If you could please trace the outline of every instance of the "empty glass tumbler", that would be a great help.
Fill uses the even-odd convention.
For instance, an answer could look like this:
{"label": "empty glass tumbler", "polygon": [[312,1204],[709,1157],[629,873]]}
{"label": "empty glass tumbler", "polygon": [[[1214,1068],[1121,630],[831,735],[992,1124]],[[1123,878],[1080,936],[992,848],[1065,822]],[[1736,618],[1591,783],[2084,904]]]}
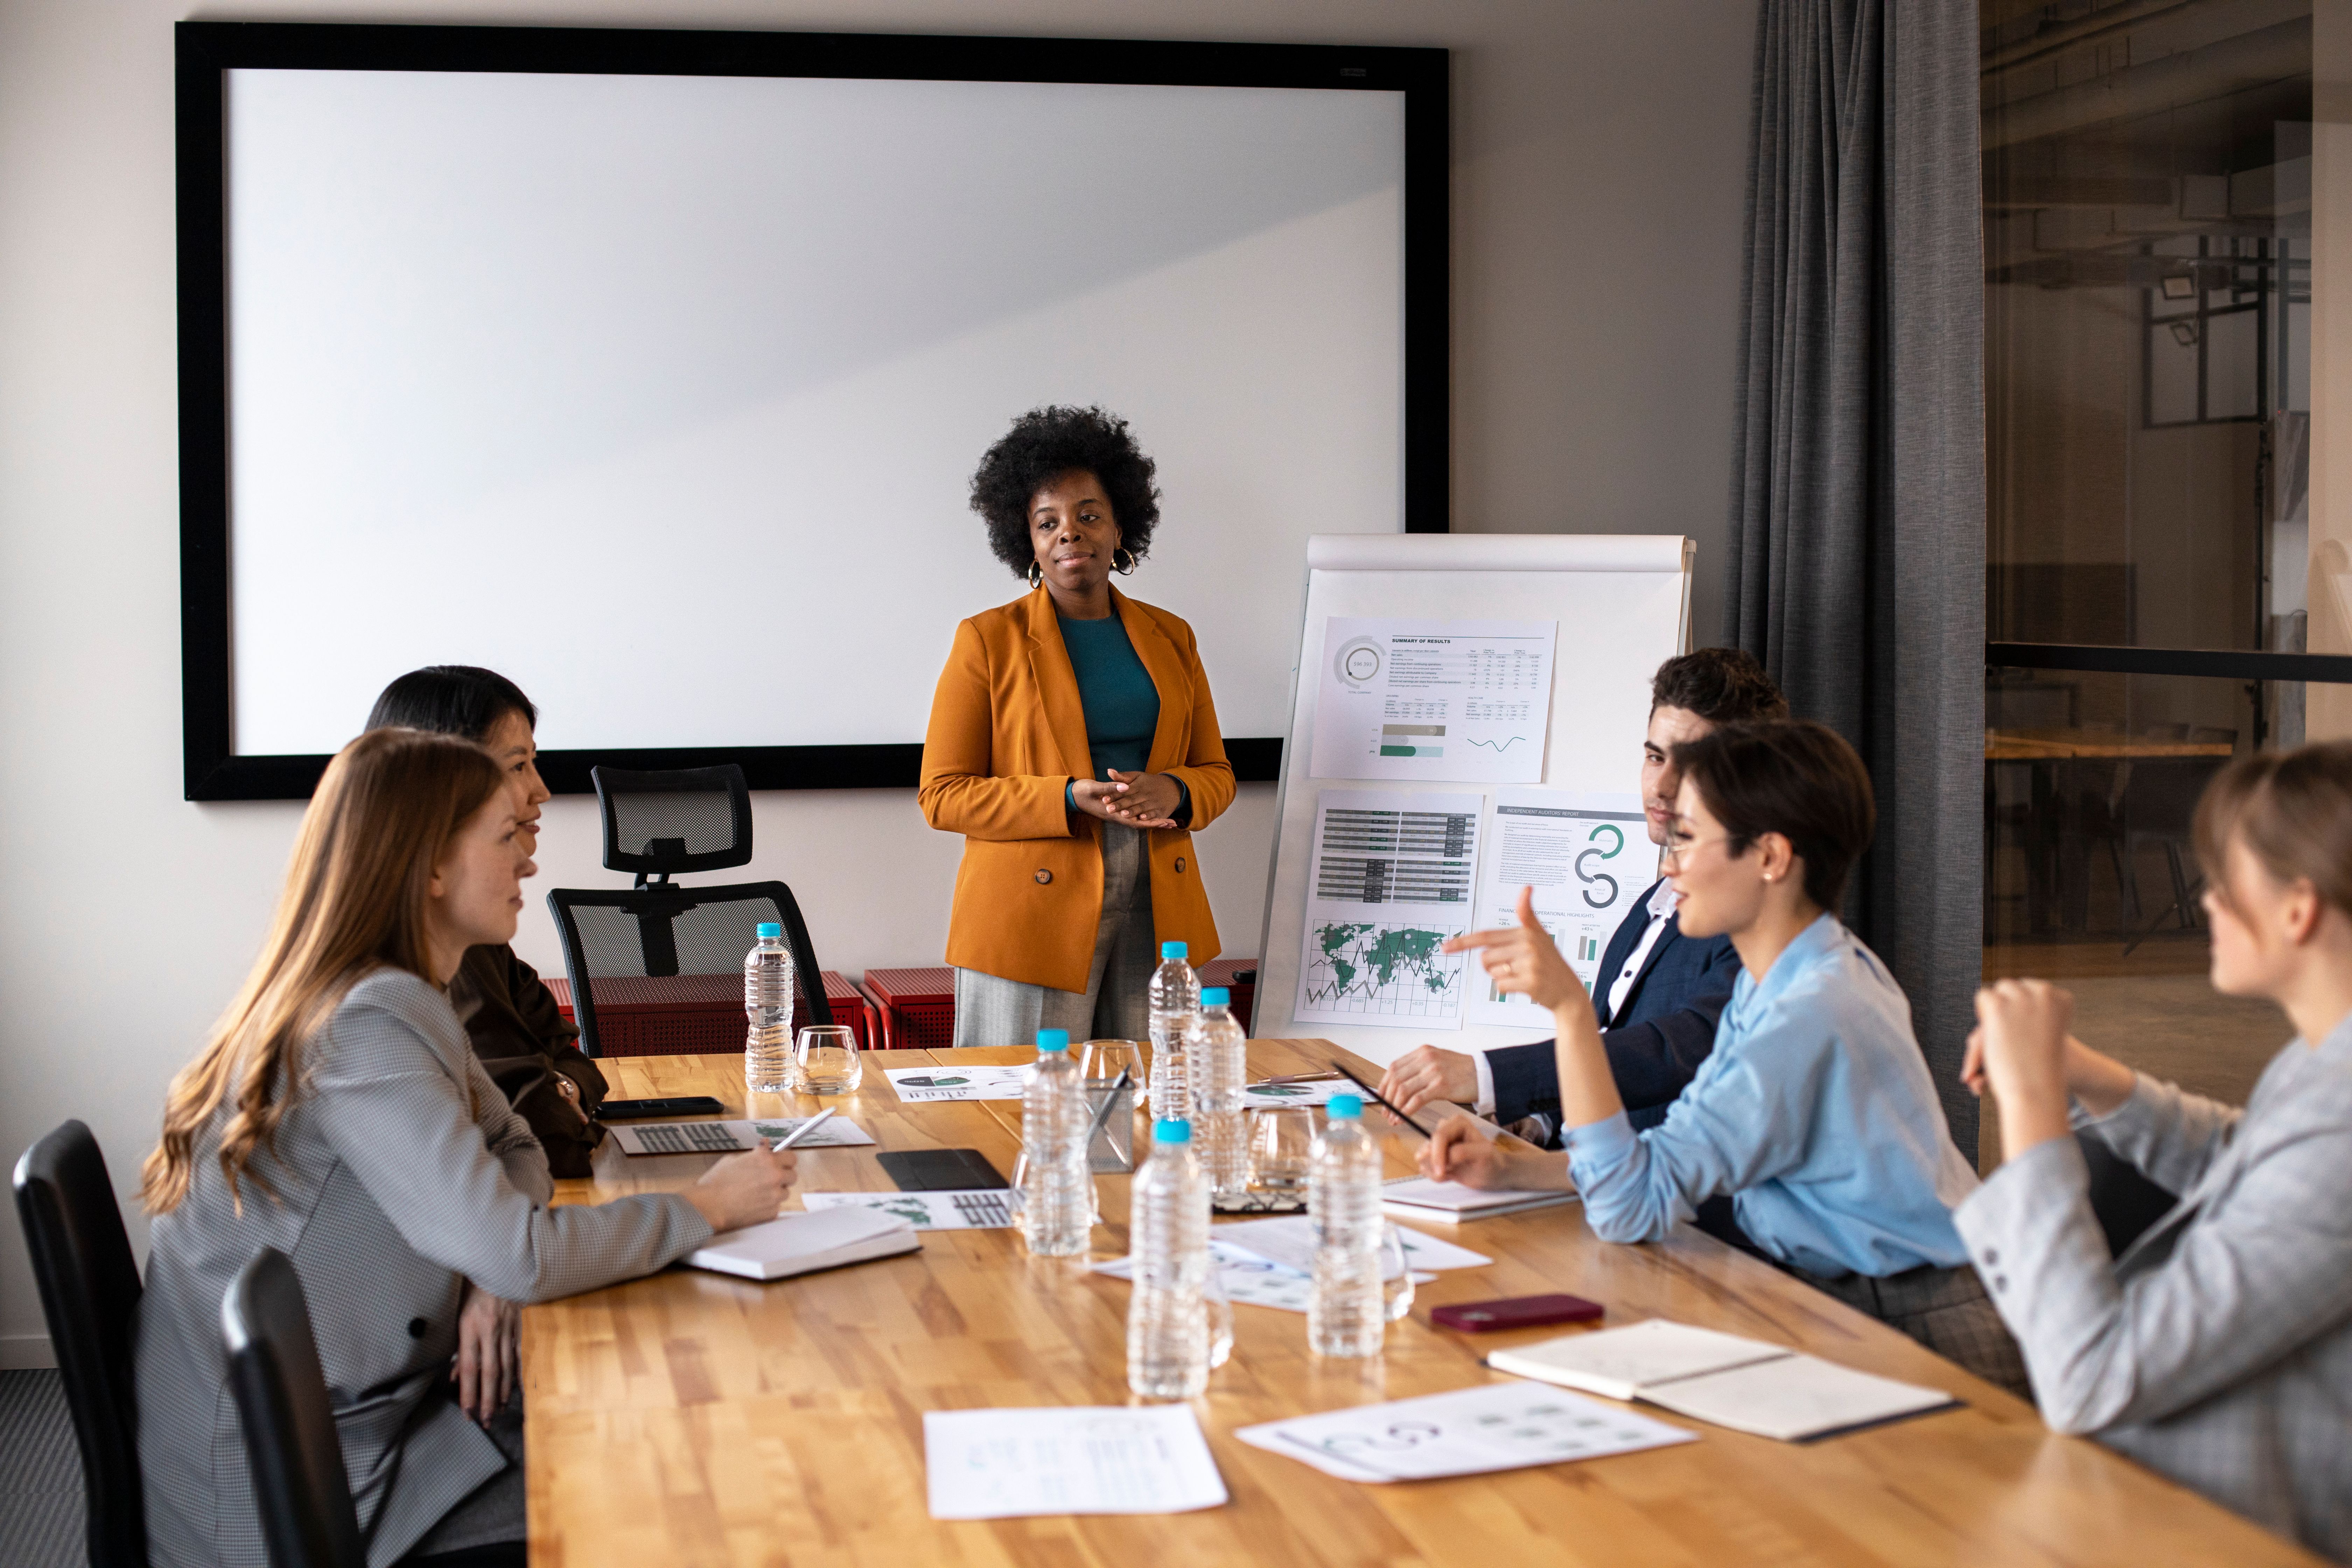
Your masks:
{"label": "empty glass tumbler", "polygon": [[796,1087],[801,1093],[822,1096],[855,1093],[862,1082],[862,1060],[853,1030],[845,1026],[810,1026],[801,1030],[795,1048]]}
{"label": "empty glass tumbler", "polygon": [[1250,1111],[1250,1185],[1254,1190],[1286,1196],[1303,1194],[1307,1186],[1310,1152],[1316,1133],[1315,1110],[1304,1105],[1257,1109]]}

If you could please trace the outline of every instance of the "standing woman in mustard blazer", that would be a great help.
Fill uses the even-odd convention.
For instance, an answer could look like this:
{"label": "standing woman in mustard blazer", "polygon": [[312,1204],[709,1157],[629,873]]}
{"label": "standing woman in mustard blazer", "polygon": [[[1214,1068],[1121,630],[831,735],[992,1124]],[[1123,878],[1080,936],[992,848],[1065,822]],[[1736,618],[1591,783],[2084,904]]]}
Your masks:
{"label": "standing woman in mustard blazer", "polygon": [[1181,618],[1111,589],[1111,574],[1130,574],[1148,552],[1159,516],[1153,462],[1136,447],[1125,421],[1100,410],[1049,406],[1024,414],[982,459],[971,491],[997,557],[1032,586],[1026,596],[960,623],[930,711],[919,799],[928,823],[968,840],[954,894],[947,955],[956,969],[955,1046],[1027,1044],[1039,1027],[1066,1028],[1074,1037],[1146,1037],[1148,984],[1162,942],[1183,942],[1196,967],[1218,954],[1218,940],[1190,837],[1229,805],[1235,787],[1192,630]]}

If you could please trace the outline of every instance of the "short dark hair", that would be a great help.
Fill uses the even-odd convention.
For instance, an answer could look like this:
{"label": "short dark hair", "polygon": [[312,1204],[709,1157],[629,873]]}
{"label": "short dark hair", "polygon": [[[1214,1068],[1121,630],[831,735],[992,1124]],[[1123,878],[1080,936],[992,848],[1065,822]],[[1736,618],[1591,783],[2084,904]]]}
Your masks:
{"label": "short dark hair", "polygon": [[1160,512],[1155,464],[1137,445],[1125,420],[1097,406],[1079,408],[1050,405],[1025,412],[984,456],[971,482],[971,506],[986,522],[992,552],[1016,574],[1024,576],[1036,556],[1029,534],[1029,505],[1038,489],[1060,474],[1076,470],[1090,471],[1104,488],[1124,549],[1138,561],[1146,556]]}
{"label": "short dark hair", "polygon": [[1653,712],[1661,706],[1684,709],[1714,724],[1789,719],[1789,702],[1767,671],[1749,653],[1735,648],[1706,647],[1667,659],[1656,670],[1653,683]]}
{"label": "short dark hair", "polygon": [[1682,777],[1692,782],[1710,812],[1730,835],[1728,852],[1737,858],[1762,834],[1774,831],[1787,837],[1804,868],[1804,889],[1811,901],[1826,911],[1838,911],[1850,869],[1873,840],[1875,816],[1874,793],[1868,773],[1853,749],[1833,731],[1812,721],[1780,721],[1724,724],[1702,738],[1675,745],[1672,758]]}
{"label": "short dark hair", "polygon": [[520,711],[528,724],[536,729],[537,708],[513,682],[491,670],[468,666],[436,666],[416,669],[394,679],[378,698],[367,721],[367,730],[399,727],[458,736],[481,743],[506,712]]}

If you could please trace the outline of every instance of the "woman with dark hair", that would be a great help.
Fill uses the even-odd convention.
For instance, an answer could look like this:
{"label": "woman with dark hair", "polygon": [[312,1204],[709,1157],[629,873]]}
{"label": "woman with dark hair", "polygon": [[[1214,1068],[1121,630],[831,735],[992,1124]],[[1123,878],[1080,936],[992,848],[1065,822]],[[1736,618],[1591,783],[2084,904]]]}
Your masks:
{"label": "woman with dark hair", "polygon": [[1629,1126],[1588,996],[1522,897],[1517,928],[1465,933],[1448,948],[1478,949],[1495,983],[1554,1010],[1566,1160],[1496,1150],[1465,1117],[1442,1121],[1423,1159],[1431,1174],[1481,1186],[1575,1186],[1594,1233],[1620,1243],[1662,1239],[1709,1198],[1728,1194],[1740,1232],[1769,1260],[1992,1382],[2023,1394],[2023,1363],[1969,1260],[1949,1212],[1978,1185],[1950,1136],[1902,993],[1880,962],[1832,913],[1875,826],[1872,788],[1862,763],[1843,739],[1816,722],[1730,724],[1673,749],[1681,784],[1665,856],[1685,934],[1727,934],[1742,965],[1711,1052],[1659,1126],[1637,1133]]}
{"label": "woman with dark hair", "polygon": [[[2352,1399],[2352,1227],[2344,1196],[2352,1177],[2352,742],[2241,756],[2209,786],[2194,822],[2211,935],[2210,982],[2218,993],[2273,1002],[2294,1030],[2241,1110],[2142,1075],[2073,1037],[2070,995],[2042,981],[2002,980],[1980,992],[1965,1077],[1997,1100],[2004,1162],[1955,1217],[2022,1350],[2045,1421],[2059,1432],[2087,1435],[2337,1562],[2352,1562],[2352,1451],[2344,1431]],[[2118,1257],[2112,1257],[2090,1202],[2086,1167],[2074,1125],[2181,1199]]]}
{"label": "woman with dark hair", "polygon": [[1075,1037],[1142,1037],[1148,1030],[1146,989],[1162,942],[1183,942],[1195,966],[1217,955],[1219,942],[1190,837],[1229,805],[1235,788],[1192,630],[1180,617],[1113,590],[1110,575],[1131,574],[1150,552],[1160,514],[1153,467],[1120,419],[1099,409],[1049,406],[1025,413],[982,459],[971,489],[995,556],[1031,586],[1025,597],[961,622],[937,689],[923,755],[919,804],[931,827],[965,835],[946,952],[956,972],[956,1046],[1027,1043],[1040,1027],[1065,1027]]}
{"label": "woman with dark hair", "polygon": [[[597,1066],[577,1047],[578,1030],[560,1011],[553,995],[533,969],[505,942],[469,950],[449,984],[449,999],[490,1077],[541,1140],[553,1176],[586,1177],[604,1130],[593,1117],[609,1089]],[[478,667],[437,666],[415,670],[395,679],[377,699],[366,728],[397,727],[457,736],[484,747],[497,762],[516,801],[519,833],[526,856],[535,851],[541,806],[551,796],[536,768],[535,707],[512,680]]]}
{"label": "woman with dark hair", "polygon": [[154,1222],[135,1333],[139,1447],[150,1554],[159,1568],[265,1567],[269,1559],[226,1369],[220,1307],[230,1279],[263,1247],[287,1253],[300,1276],[360,1525],[376,1563],[522,1563],[525,1513],[511,1340],[483,1331],[483,1302],[546,1300],[657,1271],[721,1232],[774,1217],[796,1161],[762,1148],[722,1159],[683,1191],[557,1207],[540,1146],[481,1069],[443,991],[468,950],[510,940],[531,866],[503,773],[478,747],[452,737],[387,728],[360,736],[331,763],[304,816],[274,921],[248,979],[198,1055],[173,1079],[142,1190]]}

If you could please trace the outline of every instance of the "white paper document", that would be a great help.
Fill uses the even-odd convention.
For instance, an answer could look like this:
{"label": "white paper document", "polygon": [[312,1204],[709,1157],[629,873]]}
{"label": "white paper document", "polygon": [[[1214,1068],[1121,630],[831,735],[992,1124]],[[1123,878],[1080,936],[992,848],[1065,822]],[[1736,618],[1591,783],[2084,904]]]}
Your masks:
{"label": "white paper document", "polygon": [[1444,941],[1466,930],[1473,899],[1482,796],[1477,794],[1325,791],[1319,796],[1294,1019],[1298,1021],[1368,1025],[1430,1030],[1459,1029],[1465,971],[1464,956],[1439,952]]}
{"label": "white paper document", "polygon": [[[1213,1237],[1209,1247],[1216,1270],[1216,1279],[1228,1301],[1235,1304],[1265,1307],[1303,1314],[1308,1310],[1312,1275],[1307,1270],[1274,1261],[1251,1249],[1222,1242]],[[1128,1257],[1093,1265],[1093,1271],[1112,1279],[1132,1281],[1134,1258]],[[1416,1285],[1433,1281],[1435,1275],[1418,1271],[1411,1277]]]}
{"label": "white paper document", "polygon": [[1313,731],[1312,773],[1315,778],[1532,784],[1543,776],[1558,622],[1433,620],[1335,616],[1327,619]]}
{"label": "white paper document", "polygon": [[924,1418],[929,1514],[936,1520],[964,1520],[1086,1514],[1165,1514],[1220,1506],[1229,1497],[1190,1405],[1151,1406],[1009,1408],[925,1413]]}
{"label": "white paper document", "polygon": [[1423,1177],[1406,1177],[1383,1182],[1382,1208],[1392,1216],[1445,1223],[1500,1215],[1576,1202],[1578,1195],[1570,1190],[1476,1189],[1458,1183],[1436,1181]]}
{"label": "white paper document", "polygon": [[[1657,857],[1637,795],[1507,788],[1495,791],[1483,825],[1486,851],[1474,910],[1474,925],[1482,930],[1517,926],[1519,891],[1531,887],[1537,917],[1590,993],[1606,986],[1599,966],[1611,936],[1656,876]],[[1467,973],[1465,1017],[1473,1024],[1509,1026],[1548,1034],[1552,1026],[1551,1016],[1521,995],[1504,994],[1494,984],[1474,958]]]}
{"label": "white paper document", "polygon": [[1507,1382],[1238,1428],[1235,1437],[1266,1451],[1286,1455],[1344,1480],[1380,1482],[1475,1474],[1637,1451],[1696,1440],[1696,1434],[1571,1394]]}
{"label": "white paper document", "polygon": [[1255,1084],[1245,1087],[1244,1093],[1244,1109],[1267,1109],[1289,1106],[1316,1107],[1326,1105],[1334,1094],[1345,1094],[1361,1097],[1360,1088],[1344,1079],[1334,1079],[1298,1084]]}
{"label": "white paper document", "polygon": [[684,1260],[691,1267],[757,1279],[770,1280],[917,1250],[921,1243],[905,1219],[882,1213],[849,1211],[833,1214],[788,1213],[763,1224],[718,1235]]}
{"label": "white paper document", "polygon": [[[625,1153],[632,1155],[693,1153],[723,1153],[748,1151],[761,1142],[772,1145],[797,1131],[809,1118],[782,1118],[770,1120],[737,1120],[666,1123],[607,1124]],[[836,1114],[795,1147],[799,1149],[869,1146],[876,1141],[848,1119]]]}
{"label": "white paper document", "polygon": [[1014,1066],[960,1066],[883,1069],[902,1102],[967,1100],[1018,1100],[1023,1098],[1032,1067],[1024,1064]]}
{"label": "white paper document", "polygon": [[899,1192],[811,1192],[801,1194],[807,1210],[865,1209],[898,1216],[920,1230],[1003,1228],[1013,1225],[1009,1190],[993,1190]]}
{"label": "white paper document", "polygon": [[[1213,1226],[1212,1240],[1247,1250],[1267,1260],[1304,1272],[1311,1270],[1317,1244],[1312,1220],[1308,1215],[1286,1215]],[[1416,1270],[1484,1267],[1492,1263],[1492,1258],[1402,1226],[1396,1227],[1403,1246],[1406,1264]]]}

